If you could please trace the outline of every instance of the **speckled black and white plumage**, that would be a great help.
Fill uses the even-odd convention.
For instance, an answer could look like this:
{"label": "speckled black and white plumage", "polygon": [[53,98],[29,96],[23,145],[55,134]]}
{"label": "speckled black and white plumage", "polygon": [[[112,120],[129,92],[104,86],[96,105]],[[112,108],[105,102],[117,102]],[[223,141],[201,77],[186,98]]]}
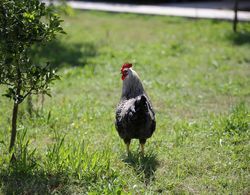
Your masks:
{"label": "speckled black and white plumage", "polygon": [[116,110],[116,120],[115,125],[120,137],[124,140],[124,142],[129,144],[131,139],[139,139],[141,144],[145,144],[146,139],[150,138],[155,130],[156,124],[155,118],[155,114],[148,96],[145,92],[142,84],[139,77],[135,71],[131,67],[127,71],[128,75],[126,77],[123,81],[122,95],[119,103]]}

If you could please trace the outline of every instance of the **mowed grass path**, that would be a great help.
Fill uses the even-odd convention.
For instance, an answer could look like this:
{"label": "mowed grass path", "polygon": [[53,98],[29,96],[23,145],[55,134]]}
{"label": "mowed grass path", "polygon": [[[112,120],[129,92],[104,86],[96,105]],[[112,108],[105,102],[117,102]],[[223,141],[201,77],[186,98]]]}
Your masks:
{"label": "mowed grass path", "polygon": [[[61,81],[56,81],[52,87],[52,98],[46,97],[43,106],[41,96],[33,98],[33,116],[28,115],[26,102],[21,106],[18,124],[17,154],[19,159],[16,164],[9,166],[8,146],[10,135],[10,121],[12,102],[0,97],[0,193],[7,194],[74,194],[128,194],[186,193],[197,194],[246,194],[250,193],[250,136],[249,132],[250,74],[250,23],[239,24],[239,33],[233,35],[231,23],[223,21],[201,20],[193,20],[181,18],[81,11],[76,11],[74,16],[65,17],[64,27],[67,34],[45,48],[34,53],[36,60],[43,62],[48,58],[52,61],[61,76]],[[139,156],[138,141],[134,140],[131,147],[132,157],[127,157],[124,143],[119,137],[114,126],[114,117],[115,109],[120,97],[122,82],[120,78],[120,67],[125,62],[131,62],[140,76],[156,110],[157,128],[155,134],[147,141],[145,149],[145,157]],[[0,88],[0,92],[4,93],[4,88]]]}

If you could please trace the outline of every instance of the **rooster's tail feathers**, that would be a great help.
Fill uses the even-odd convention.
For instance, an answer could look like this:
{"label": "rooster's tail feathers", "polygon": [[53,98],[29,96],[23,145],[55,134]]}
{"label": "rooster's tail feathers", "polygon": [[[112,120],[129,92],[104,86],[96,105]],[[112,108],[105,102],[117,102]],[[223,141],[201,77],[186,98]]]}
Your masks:
{"label": "rooster's tail feathers", "polygon": [[145,110],[143,111],[147,110],[147,97],[146,99],[145,95],[140,95],[142,96],[139,96],[135,102],[135,109],[136,111],[143,110]]}

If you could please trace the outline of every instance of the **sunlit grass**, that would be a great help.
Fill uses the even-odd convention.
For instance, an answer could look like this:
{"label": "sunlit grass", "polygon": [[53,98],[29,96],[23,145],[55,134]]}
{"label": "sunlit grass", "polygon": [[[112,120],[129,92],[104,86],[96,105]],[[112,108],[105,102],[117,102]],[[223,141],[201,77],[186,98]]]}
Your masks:
{"label": "sunlit grass", "polygon": [[[12,102],[0,97],[0,193],[9,194],[49,194],[53,193],[72,194],[90,193],[97,194],[118,194],[122,192],[135,194],[174,193],[217,193],[228,194],[249,193],[250,172],[249,168],[250,156],[249,112],[250,94],[250,56],[249,23],[239,24],[239,34],[233,34],[229,22],[205,20],[192,20],[180,18],[153,16],[141,16],[130,14],[116,14],[96,12],[83,12],[77,11],[74,17],[65,17],[64,27],[67,34],[34,54],[37,60],[43,61],[47,58],[52,60],[61,77],[52,87],[52,98],[46,97],[42,106],[42,97],[33,97],[34,111],[32,117],[27,113],[26,102],[21,106],[18,124],[17,156],[19,160],[14,165],[9,166],[8,148],[10,133],[10,119]],[[124,62],[133,62],[135,71],[139,74],[156,110],[157,128],[155,133],[146,144],[146,157],[139,156],[138,141],[133,139],[131,147],[132,154],[127,158],[124,144],[116,132],[114,125],[114,114],[116,105],[119,101],[121,89],[120,68]],[[5,88],[0,88],[1,93]]]}

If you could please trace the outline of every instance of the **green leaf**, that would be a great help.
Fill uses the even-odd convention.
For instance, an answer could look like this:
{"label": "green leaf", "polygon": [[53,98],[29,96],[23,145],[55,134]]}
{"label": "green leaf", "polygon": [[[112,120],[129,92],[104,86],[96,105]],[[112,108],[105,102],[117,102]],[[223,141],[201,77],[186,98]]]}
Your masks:
{"label": "green leaf", "polygon": [[5,96],[21,102],[26,96],[26,94],[35,93],[45,93],[49,95],[49,84],[54,80],[59,78],[52,69],[50,63],[45,64],[33,64],[33,57],[30,52],[31,48],[36,44],[45,44],[49,41],[53,40],[58,33],[65,33],[61,25],[62,21],[56,11],[55,7],[46,7],[44,3],[42,3],[38,0],[25,0],[19,1],[1,0],[0,3],[0,62],[1,69],[0,78],[0,84],[11,86],[4,95]]}

